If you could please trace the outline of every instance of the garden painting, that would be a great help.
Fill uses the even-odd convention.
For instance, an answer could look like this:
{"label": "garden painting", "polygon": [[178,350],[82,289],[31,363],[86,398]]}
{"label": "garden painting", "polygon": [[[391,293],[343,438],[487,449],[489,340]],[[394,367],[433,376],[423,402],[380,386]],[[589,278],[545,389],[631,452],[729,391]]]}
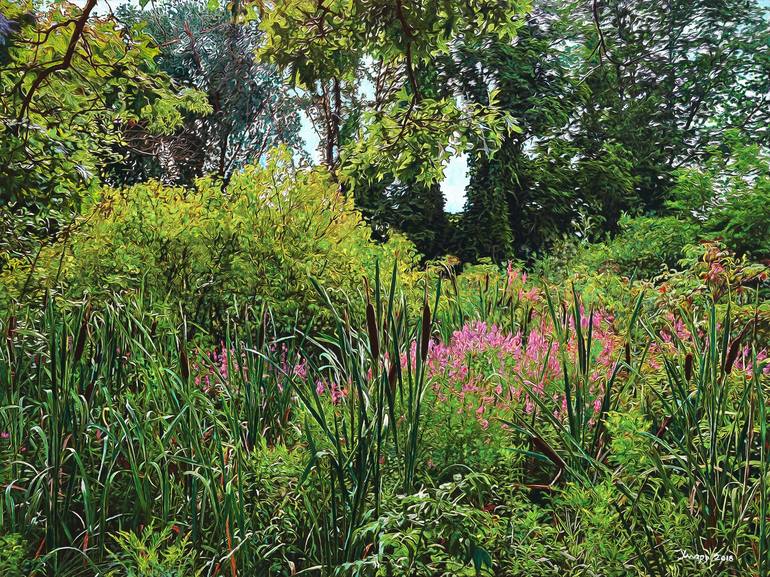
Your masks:
{"label": "garden painting", "polygon": [[0,0],[0,577],[770,577],[770,2],[748,0]]}

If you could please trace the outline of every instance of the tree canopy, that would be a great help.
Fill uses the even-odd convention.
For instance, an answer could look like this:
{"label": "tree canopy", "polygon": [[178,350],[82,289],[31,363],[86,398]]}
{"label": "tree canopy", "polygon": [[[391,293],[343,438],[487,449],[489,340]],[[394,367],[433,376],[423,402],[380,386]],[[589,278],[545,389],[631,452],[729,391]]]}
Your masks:
{"label": "tree canopy", "polygon": [[[451,253],[468,262],[483,258],[535,260],[566,239],[592,243],[620,233],[625,218],[671,216],[683,170],[712,170],[715,151],[728,155],[733,137],[764,152],[768,142],[770,79],[770,37],[767,10],[754,0],[690,1],[607,0],[585,3],[556,0],[476,0],[469,2],[378,0],[333,0],[140,2],[97,14],[96,1],[35,3],[30,0],[0,4],[0,103],[2,213],[8,236],[29,239],[12,250],[23,254],[35,238],[53,238],[78,214],[83,197],[97,195],[101,185],[135,184],[151,179],[189,187],[206,174],[216,176],[224,193],[231,178],[250,164],[263,162],[270,148],[284,144],[294,151],[295,163],[310,160],[300,135],[303,115],[318,136],[318,157],[341,193],[352,198],[379,240],[399,231],[410,237],[427,260]],[[467,157],[469,182],[464,210],[457,217],[446,214],[440,184],[449,159]]]}
{"label": "tree canopy", "polygon": [[[176,86],[156,65],[158,51],[151,38],[138,28],[123,27],[112,15],[96,15],[97,0],[88,0],[82,7],[70,2],[47,3],[40,8],[31,1],[11,2],[4,0],[0,5],[3,40],[0,50],[0,212],[3,224],[4,246],[10,238],[54,234],[76,214],[84,195],[95,194],[106,171],[117,160],[112,147],[122,141],[126,128],[139,125],[152,134],[169,132],[181,123],[184,110],[207,111],[210,107],[199,91]],[[18,247],[3,246],[13,252]]]}

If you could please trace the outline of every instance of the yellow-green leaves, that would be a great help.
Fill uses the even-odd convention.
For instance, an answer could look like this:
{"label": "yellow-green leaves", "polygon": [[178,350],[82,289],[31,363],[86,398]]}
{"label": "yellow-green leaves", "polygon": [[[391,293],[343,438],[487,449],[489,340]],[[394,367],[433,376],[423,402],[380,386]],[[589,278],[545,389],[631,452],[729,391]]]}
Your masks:
{"label": "yellow-green leaves", "polygon": [[[222,317],[229,308],[248,301],[268,303],[279,318],[290,319],[299,311],[310,318],[317,296],[310,284],[310,276],[329,288],[336,298],[356,291],[362,275],[373,272],[377,260],[389,270],[397,260],[405,284],[416,282],[408,272],[416,257],[413,245],[397,235],[383,246],[370,241],[370,230],[353,207],[352,199],[342,196],[324,169],[295,169],[289,151],[277,148],[262,166],[250,166],[234,176],[224,194],[217,179],[200,179],[193,190],[152,182],[118,190],[107,190],[75,227],[70,237],[42,250],[28,287],[32,295],[48,289],[77,298],[87,292],[97,299],[116,291],[137,290],[142,286],[157,303],[168,301],[181,303],[189,319],[205,324]],[[0,282],[8,288],[11,297],[18,297],[31,269],[22,265],[1,275]]]}

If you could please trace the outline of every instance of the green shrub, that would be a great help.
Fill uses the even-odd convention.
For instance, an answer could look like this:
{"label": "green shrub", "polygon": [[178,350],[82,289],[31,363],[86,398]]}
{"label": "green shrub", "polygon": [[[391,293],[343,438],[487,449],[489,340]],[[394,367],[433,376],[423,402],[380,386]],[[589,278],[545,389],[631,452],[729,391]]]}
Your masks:
{"label": "green shrub", "polygon": [[196,553],[192,548],[187,537],[174,538],[171,526],[159,531],[149,526],[140,534],[129,532],[120,532],[113,536],[119,551],[111,553],[114,568],[107,573],[108,577],[195,577],[201,574],[203,570],[196,570]]}
{"label": "green shrub", "polygon": [[35,569],[42,569],[41,564],[31,558],[30,552],[21,535],[14,533],[8,534],[0,534],[0,574],[4,577],[26,577],[34,573]]}
{"label": "green shrub", "polygon": [[0,278],[0,302],[39,296],[47,289],[71,297],[107,298],[113,292],[141,289],[154,306],[182,310],[189,320],[204,326],[221,323],[228,311],[249,302],[266,303],[278,318],[288,320],[299,312],[306,321],[323,310],[309,281],[311,277],[332,289],[332,295],[353,294],[361,285],[362,274],[373,271],[377,259],[387,271],[397,258],[406,270],[416,259],[412,243],[397,235],[382,246],[371,241],[370,232],[349,199],[340,194],[324,170],[293,169],[288,151],[280,150],[272,154],[264,166],[253,166],[234,176],[224,192],[217,181],[202,178],[193,190],[166,186],[157,181],[117,190],[107,190],[56,243],[42,249],[36,263],[31,266],[17,261]]}
{"label": "green shrub", "polygon": [[578,251],[577,261],[591,270],[607,270],[623,276],[639,278],[651,278],[661,273],[665,267],[676,267],[683,255],[685,247],[698,241],[699,226],[682,218],[672,217],[640,217],[632,218],[627,216],[620,219],[620,233],[606,242],[590,245]]}
{"label": "green shrub", "polygon": [[745,254],[755,259],[770,259],[770,235],[766,232],[770,216],[770,155],[759,146],[745,144],[737,133],[728,133],[725,143],[711,150],[711,155],[702,167],[687,168],[680,170],[668,204],[669,208],[686,219],[703,226],[703,239],[719,240],[729,249],[741,255]]}
{"label": "green shrub", "polygon": [[434,489],[423,489],[411,495],[398,495],[387,511],[363,530],[367,538],[380,543],[379,555],[362,562],[352,563],[344,569],[359,569],[367,563],[383,564],[377,575],[391,575],[395,577],[476,576],[492,574],[494,560],[489,551],[498,536],[494,517],[480,506],[477,498],[490,489],[491,479],[482,474],[470,473],[466,475],[456,474],[452,480]]}

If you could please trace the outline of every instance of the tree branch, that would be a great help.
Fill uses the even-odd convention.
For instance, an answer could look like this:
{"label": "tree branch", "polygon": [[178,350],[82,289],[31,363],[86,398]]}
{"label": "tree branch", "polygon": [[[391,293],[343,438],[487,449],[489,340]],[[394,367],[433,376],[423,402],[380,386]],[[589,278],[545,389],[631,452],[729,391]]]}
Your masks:
{"label": "tree branch", "polygon": [[75,28],[62,61],[58,63],[38,71],[36,77],[24,98],[17,120],[21,122],[29,109],[32,99],[35,93],[49,76],[55,72],[65,70],[70,67],[77,46],[82,36],[86,24],[91,14],[97,3],[97,0],[88,0],[80,17],[75,22]]}

